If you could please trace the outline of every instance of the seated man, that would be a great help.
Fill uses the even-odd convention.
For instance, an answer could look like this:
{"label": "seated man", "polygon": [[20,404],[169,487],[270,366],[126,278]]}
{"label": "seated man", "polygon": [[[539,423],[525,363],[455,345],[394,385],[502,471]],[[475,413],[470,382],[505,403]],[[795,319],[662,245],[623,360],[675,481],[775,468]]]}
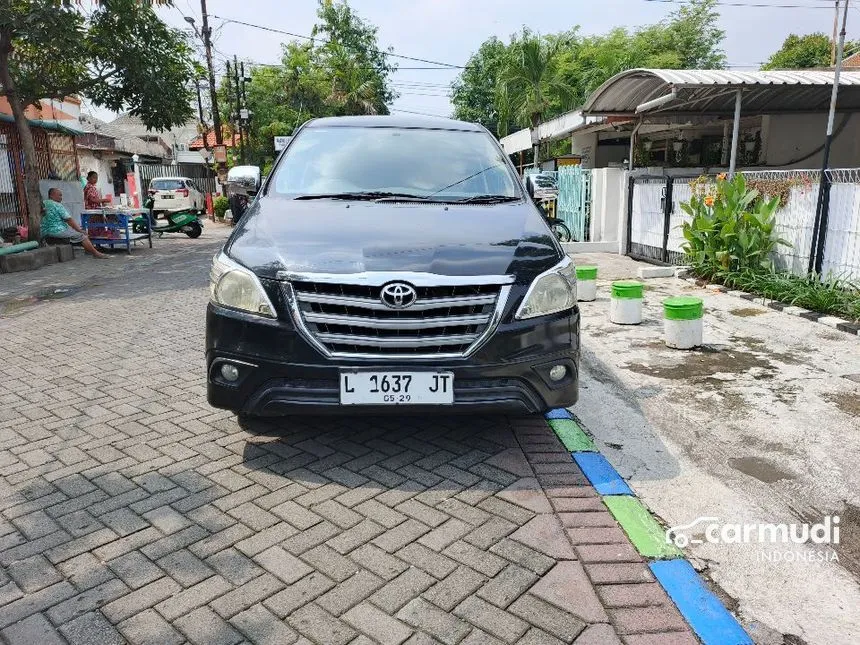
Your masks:
{"label": "seated man", "polygon": [[72,218],[66,207],[62,203],[62,191],[57,188],[51,188],[48,193],[48,198],[44,203],[45,213],[41,225],[41,233],[43,238],[54,238],[67,239],[73,244],[81,244],[85,251],[100,259],[105,259],[111,257],[98,251],[76,222]]}

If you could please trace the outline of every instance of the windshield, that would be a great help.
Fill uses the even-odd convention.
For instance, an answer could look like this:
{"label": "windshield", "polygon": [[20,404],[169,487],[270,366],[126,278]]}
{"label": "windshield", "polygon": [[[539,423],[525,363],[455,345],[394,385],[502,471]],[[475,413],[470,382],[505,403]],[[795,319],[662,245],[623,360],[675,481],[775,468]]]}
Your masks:
{"label": "windshield", "polygon": [[339,127],[311,127],[300,132],[275,170],[271,190],[278,194],[296,197],[353,193],[390,193],[396,195],[455,201],[482,196],[520,197],[515,180],[507,165],[504,154],[488,134],[480,132],[394,128]]}
{"label": "windshield", "polygon": [[185,187],[182,180],[178,179],[154,179],[151,183],[150,188],[157,190],[177,190]]}

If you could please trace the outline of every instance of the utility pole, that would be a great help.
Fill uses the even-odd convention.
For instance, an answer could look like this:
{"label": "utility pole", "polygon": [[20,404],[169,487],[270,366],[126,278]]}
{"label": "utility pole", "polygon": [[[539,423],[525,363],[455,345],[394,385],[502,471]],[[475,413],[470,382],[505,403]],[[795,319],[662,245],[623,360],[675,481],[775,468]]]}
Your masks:
{"label": "utility pole", "polygon": [[840,4],[839,0],[836,0],[835,5],[835,10],[833,27],[831,43],[831,50],[830,63],[831,67],[834,66],[836,57],[836,44]]}
{"label": "utility pole", "polygon": [[217,95],[217,89],[213,64],[212,60],[211,41],[211,28],[209,27],[206,0],[201,0],[202,28],[202,37],[204,44],[208,72],[213,125],[215,133],[215,140],[217,145],[223,144],[221,123]]}
{"label": "utility pole", "polygon": [[204,149],[208,152],[209,151],[208,140],[208,129],[204,118],[201,93],[200,81],[198,78],[196,81],[197,100],[199,120],[202,132],[202,137],[204,145]]}
{"label": "utility pole", "polygon": [[250,152],[250,126],[249,122],[250,116],[246,95],[246,81],[247,81],[244,70],[244,62],[240,62],[241,93],[242,109],[239,116],[243,119],[244,125],[244,142],[247,150]]}
{"label": "utility pole", "polygon": [[239,66],[237,56],[234,55],[234,70],[236,101],[236,121],[238,128],[240,148],[240,159],[243,166],[246,162],[245,150],[242,121],[242,108],[241,93],[239,77]]}
{"label": "utility pole", "polygon": [[830,179],[827,174],[830,152],[833,136],[833,130],[841,69],[844,51],[844,47],[849,0],[845,0],[842,22],[837,48],[834,75],[823,155],[819,190],[808,269],[810,273],[814,271],[820,274],[822,268],[825,246],[829,212]]}

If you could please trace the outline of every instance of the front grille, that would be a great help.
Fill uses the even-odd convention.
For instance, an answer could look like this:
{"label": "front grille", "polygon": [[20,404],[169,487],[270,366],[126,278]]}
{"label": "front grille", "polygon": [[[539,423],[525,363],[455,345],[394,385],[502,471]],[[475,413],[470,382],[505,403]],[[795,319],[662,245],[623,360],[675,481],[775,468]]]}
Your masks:
{"label": "front grille", "polygon": [[417,298],[409,308],[393,309],[383,303],[380,297],[383,285],[377,286],[305,281],[295,281],[291,283],[298,312],[308,333],[330,353],[340,355],[407,356],[464,355],[488,332],[506,279],[500,276],[499,284],[416,286]]}

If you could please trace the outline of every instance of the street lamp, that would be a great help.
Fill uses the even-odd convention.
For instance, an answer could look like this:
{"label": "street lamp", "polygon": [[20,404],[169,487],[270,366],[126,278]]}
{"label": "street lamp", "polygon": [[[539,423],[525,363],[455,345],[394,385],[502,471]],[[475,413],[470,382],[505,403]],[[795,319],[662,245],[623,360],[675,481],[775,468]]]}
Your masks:
{"label": "street lamp", "polygon": [[191,25],[191,27],[198,38],[202,38],[200,33],[198,31],[196,26],[194,17],[190,16],[184,16],[184,20]]}

